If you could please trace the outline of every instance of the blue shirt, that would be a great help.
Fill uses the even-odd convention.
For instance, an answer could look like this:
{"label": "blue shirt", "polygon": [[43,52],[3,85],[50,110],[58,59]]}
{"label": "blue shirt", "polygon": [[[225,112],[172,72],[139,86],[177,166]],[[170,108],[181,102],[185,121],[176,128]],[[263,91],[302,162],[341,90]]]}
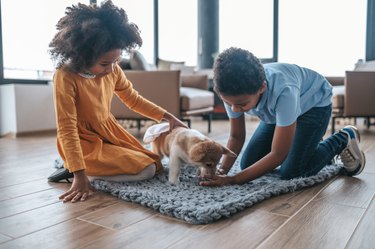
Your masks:
{"label": "blue shirt", "polygon": [[[323,107],[331,104],[332,92],[332,86],[323,76],[312,70],[292,64],[280,63],[270,63],[264,65],[267,87],[265,91],[262,95],[257,105],[253,109],[249,110],[246,114],[258,116],[263,122],[270,124],[275,124],[278,126],[286,126],[290,125],[296,121],[298,117],[314,107]],[[233,112],[228,104],[224,103],[227,113],[229,118],[239,118],[244,112]]]}

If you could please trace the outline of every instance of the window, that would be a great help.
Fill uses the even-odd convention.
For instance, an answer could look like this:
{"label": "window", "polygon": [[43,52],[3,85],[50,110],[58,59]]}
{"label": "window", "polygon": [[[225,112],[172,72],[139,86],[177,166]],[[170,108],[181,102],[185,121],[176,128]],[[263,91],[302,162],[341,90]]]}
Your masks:
{"label": "window", "polygon": [[159,0],[159,55],[160,59],[176,61],[184,61],[186,65],[190,65],[194,66],[197,65],[197,35],[198,31],[197,22],[197,1],[188,0],[184,1],[178,0]]}
{"label": "window", "polygon": [[31,1],[17,0],[1,0],[1,7],[3,52],[4,78],[12,79],[30,79],[34,80],[51,79],[54,66],[49,54],[48,53],[48,46],[53,37],[56,32],[56,25],[58,21],[64,14],[66,7],[79,2],[80,1],[64,0],[55,1],[45,0],[35,0]]}
{"label": "window", "polygon": [[259,58],[273,58],[274,27],[273,25],[274,17],[274,0],[238,0],[234,1],[230,0],[219,0],[219,48],[220,52],[229,47],[237,47],[248,50]]}
{"label": "window", "polygon": [[356,62],[365,57],[366,22],[366,0],[332,0],[328,1],[324,0],[305,1],[293,0],[282,0],[279,5],[279,61],[282,62],[294,63],[308,67],[324,75],[331,76],[343,76],[346,70],[352,70]]}
{"label": "window", "polygon": [[[129,21],[135,23],[141,31],[141,36],[143,41],[143,45],[139,50],[146,59],[148,63],[153,63],[154,59],[154,13],[153,15],[154,9],[153,0],[112,0],[113,4],[119,7],[124,9],[128,15]],[[104,1],[97,1],[99,4]]]}

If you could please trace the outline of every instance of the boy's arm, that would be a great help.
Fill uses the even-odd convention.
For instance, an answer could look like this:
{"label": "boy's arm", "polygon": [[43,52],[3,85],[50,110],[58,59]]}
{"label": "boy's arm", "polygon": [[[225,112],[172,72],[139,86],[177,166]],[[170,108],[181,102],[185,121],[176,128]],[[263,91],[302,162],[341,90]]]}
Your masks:
{"label": "boy's arm", "polygon": [[276,126],[272,143],[271,152],[255,163],[249,167],[239,173],[233,177],[232,182],[234,184],[242,184],[250,181],[261,176],[277,167],[285,160],[292,145],[294,137],[296,126],[296,121],[294,123],[288,126],[284,127]]}
{"label": "boy's arm", "polygon": [[[230,135],[227,144],[227,148],[228,148],[238,155],[239,155],[240,152],[244,143],[246,135],[245,124],[245,120],[244,115],[242,115],[238,118],[232,119],[230,119]],[[223,156],[222,164],[219,170],[220,175],[221,174],[227,174],[235,162],[236,158],[227,156]]]}
{"label": "boy's arm", "polygon": [[220,175],[213,176],[208,178],[209,180],[200,182],[200,186],[218,186],[234,184],[243,184],[248,182],[263,175],[268,172],[274,169],[282,163],[285,159],[289,151],[292,144],[295,132],[296,127],[296,123],[293,123],[292,125],[284,127],[280,127],[276,126],[272,145],[271,152],[255,163],[241,172],[234,176]]}

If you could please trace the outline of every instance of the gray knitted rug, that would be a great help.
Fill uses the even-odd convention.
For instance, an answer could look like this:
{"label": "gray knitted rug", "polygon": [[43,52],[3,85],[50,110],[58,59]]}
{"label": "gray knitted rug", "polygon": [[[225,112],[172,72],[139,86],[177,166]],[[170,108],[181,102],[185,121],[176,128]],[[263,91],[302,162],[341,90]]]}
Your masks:
{"label": "gray knitted rug", "polygon": [[[329,179],[337,175],[340,169],[340,165],[328,165],[314,176],[289,180],[281,180],[277,174],[273,173],[268,174],[246,184],[220,187],[203,187],[198,185],[198,181],[195,175],[196,172],[194,167],[188,166],[183,167],[180,177],[180,184],[175,186],[168,183],[168,168],[165,167],[163,172],[156,175],[153,179],[137,182],[129,182],[119,183],[100,180],[93,180],[92,185],[98,190],[107,192],[123,200],[140,204],[153,209],[163,214],[177,218],[192,224],[205,224],[213,222],[222,218],[228,217],[270,197],[286,193],[295,191],[302,188],[311,186]],[[229,174],[233,174],[239,171],[238,161]]]}

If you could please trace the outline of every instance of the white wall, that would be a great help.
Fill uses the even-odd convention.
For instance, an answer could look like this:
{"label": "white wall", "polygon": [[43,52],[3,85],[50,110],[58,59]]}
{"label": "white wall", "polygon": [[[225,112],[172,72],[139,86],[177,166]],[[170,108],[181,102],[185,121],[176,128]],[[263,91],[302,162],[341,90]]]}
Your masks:
{"label": "white wall", "polygon": [[1,121],[0,127],[0,131],[1,131],[0,135],[2,135],[16,131],[16,122],[15,101],[14,86],[12,85],[1,85],[0,88],[0,123]]}
{"label": "white wall", "polygon": [[0,112],[0,135],[4,135],[10,133],[15,133],[13,134],[21,133],[56,129],[55,118],[55,114],[53,102],[53,84],[44,85],[8,84],[10,85],[0,85],[0,99],[1,103]]}

